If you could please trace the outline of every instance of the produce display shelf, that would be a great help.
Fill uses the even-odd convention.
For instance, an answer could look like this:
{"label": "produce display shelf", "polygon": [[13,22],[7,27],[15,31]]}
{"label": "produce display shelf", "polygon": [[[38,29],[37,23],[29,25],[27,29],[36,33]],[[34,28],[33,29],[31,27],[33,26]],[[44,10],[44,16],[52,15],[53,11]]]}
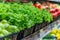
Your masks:
{"label": "produce display shelf", "polygon": [[[58,20],[59,22],[60,17],[59,17],[52,22],[47,25],[48,26],[43,27],[39,30],[34,33],[31,33],[33,34],[26,36],[28,37],[25,37],[22,39],[19,40],[36,40],[34,39],[38,40],[36,39],[40,40],[41,39],[49,33],[55,26],[53,25],[58,25],[59,24]],[[19,33],[15,34],[17,33],[13,33],[13,34],[2,37],[0,37],[0,40],[4,40],[4,38],[8,38],[7,37],[12,39],[13,40],[15,37],[16,34],[16,38],[18,36],[22,37],[19,35],[17,34]]]}
{"label": "produce display shelf", "polygon": [[[44,26],[42,26],[39,24],[40,26],[38,27],[38,26],[34,27],[35,25],[33,26],[34,28],[33,28],[29,30],[30,33],[26,32],[26,30],[23,30],[23,32],[21,34],[18,32],[17,33],[13,33],[14,34],[7,35],[3,37],[0,37],[0,40],[5,40],[5,38],[9,37],[8,38],[11,38],[12,40],[16,40],[17,39],[17,36],[23,37],[22,36],[20,36],[22,34],[24,38],[19,40],[42,40],[43,37],[45,37],[47,34],[50,33],[51,30],[54,29],[55,27],[54,25],[58,25],[60,23],[58,21],[59,20],[59,17],[52,22],[50,23],[47,23],[47,25]],[[39,28],[40,30],[37,31],[36,28]],[[49,1],[53,3],[52,1]],[[19,33],[20,35],[18,35]],[[29,34],[28,36],[27,34]],[[16,39],[13,39],[16,38]],[[26,34],[24,35],[24,34]],[[30,34],[32,34],[30,35]],[[44,23],[44,22],[43,22]],[[41,27],[40,27],[41,26]],[[34,29],[35,28],[35,29]],[[26,32],[26,33],[25,33]],[[27,34],[26,33],[27,33]],[[27,36],[26,35],[27,35]],[[15,36],[16,36],[16,37]]]}
{"label": "produce display shelf", "polygon": [[9,38],[13,40],[17,38],[18,32],[16,33],[10,34],[3,37],[0,37],[0,40],[5,40],[5,38]]}
{"label": "produce display shelf", "polygon": [[60,23],[60,19],[58,17],[54,22],[48,25],[36,32],[20,40],[43,40],[41,39],[47,35],[47,34],[51,32],[51,30],[57,28]]}

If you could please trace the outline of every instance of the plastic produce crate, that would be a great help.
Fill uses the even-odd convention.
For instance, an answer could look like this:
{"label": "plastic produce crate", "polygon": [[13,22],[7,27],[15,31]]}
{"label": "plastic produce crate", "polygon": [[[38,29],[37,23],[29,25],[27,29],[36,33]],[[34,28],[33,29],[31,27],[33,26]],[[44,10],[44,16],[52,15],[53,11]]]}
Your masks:
{"label": "plastic produce crate", "polygon": [[12,33],[14,34],[7,35],[3,37],[0,37],[0,40],[16,40],[17,38],[18,33]]}
{"label": "plastic produce crate", "polygon": [[31,27],[31,28],[23,30],[19,32],[10,34],[3,37],[0,37],[0,40],[19,40],[33,33],[33,31],[34,27]]}
{"label": "plastic produce crate", "polygon": [[34,33],[33,30],[34,32],[34,26],[28,29],[23,30],[18,34],[17,39],[18,40],[20,40]]}
{"label": "plastic produce crate", "polygon": [[48,25],[50,23],[48,23],[42,22],[44,23],[36,24],[35,27],[34,32],[35,32]]}

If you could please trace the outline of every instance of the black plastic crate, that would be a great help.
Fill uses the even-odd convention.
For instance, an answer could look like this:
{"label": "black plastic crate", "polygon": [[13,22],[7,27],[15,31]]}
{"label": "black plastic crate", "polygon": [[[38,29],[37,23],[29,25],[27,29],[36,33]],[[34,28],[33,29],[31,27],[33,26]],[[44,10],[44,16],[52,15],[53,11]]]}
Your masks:
{"label": "black plastic crate", "polygon": [[43,22],[41,23],[35,24],[33,32],[34,32],[38,31],[51,23],[53,22],[47,23],[48,22]]}
{"label": "black plastic crate", "polygon": [[60,19],[60,16],[58,16],[58,17],[49,23],[45,22],[39,23],[40,24],[35,24],[34,28],[34,32],[38,31],[48,25],[59,19]]}
{"label": "black plastic crate", "polygon": [[18,34],[17,39],[18,40],[20,40],[32,34],[33,34],[34,26],[28,29],[23,30]]}

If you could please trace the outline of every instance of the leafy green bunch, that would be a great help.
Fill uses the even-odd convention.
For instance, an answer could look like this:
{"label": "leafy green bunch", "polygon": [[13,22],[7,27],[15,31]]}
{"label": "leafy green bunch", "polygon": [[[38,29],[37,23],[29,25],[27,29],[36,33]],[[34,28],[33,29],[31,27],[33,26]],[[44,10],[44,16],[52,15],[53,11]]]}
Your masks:
{"label": "leafy green bunch", "polygon": [[[51,22],[53,19],[52,19],[52,15],[49,12],[48,10],[44,9],[41,10],[40,9],[36,8],[30,4],[18,4],[18,3],[0,3],[0,21],[5,20],[11,25],[17,26],[17,27],[19,30],[24,30],[25,28],[31,28],[34,24],[36,24],[36,23],[42,23],[43,22],[43,19],[45,22]],[[13,29],[13,28],[12,28]],[[13,30],[12,31],[13,31]]]}
{"label": "leafy green bunch", "polygon": [[51,23],[49,22],[53,21],[53,18],[50,12],[48,11],[50,10],[44,9],[42,10],[42,14],[44,22]]}

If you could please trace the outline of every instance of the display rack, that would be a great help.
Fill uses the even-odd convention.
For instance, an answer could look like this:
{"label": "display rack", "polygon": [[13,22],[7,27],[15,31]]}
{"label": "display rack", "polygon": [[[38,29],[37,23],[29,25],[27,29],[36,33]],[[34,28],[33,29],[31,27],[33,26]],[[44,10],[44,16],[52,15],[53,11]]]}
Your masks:
{"label": "display rack", "polygon": [[[51,32],[52,29],[59,28],[60,26],[60,19],[57,20],[52,23],[48,25],[36,32],[20,40],[43,40],[41,39],[47,35],[47,34]],[[56,2],[60,2],[60,1],[56,1]],[[52,0],[51,2],[53,2]],[[4,40],[3,38],[2,40]],[[12,35],[12,37],[13,37],[13,36]]]}
{"label": "display rack", "polygon": [[22,39],[23,40],[43,40],[41,39],[47,35],[47,34],[51,32],[52,29],[59,28],[60,26],[60,19],[57,20],[45,27],[34,33]]}

